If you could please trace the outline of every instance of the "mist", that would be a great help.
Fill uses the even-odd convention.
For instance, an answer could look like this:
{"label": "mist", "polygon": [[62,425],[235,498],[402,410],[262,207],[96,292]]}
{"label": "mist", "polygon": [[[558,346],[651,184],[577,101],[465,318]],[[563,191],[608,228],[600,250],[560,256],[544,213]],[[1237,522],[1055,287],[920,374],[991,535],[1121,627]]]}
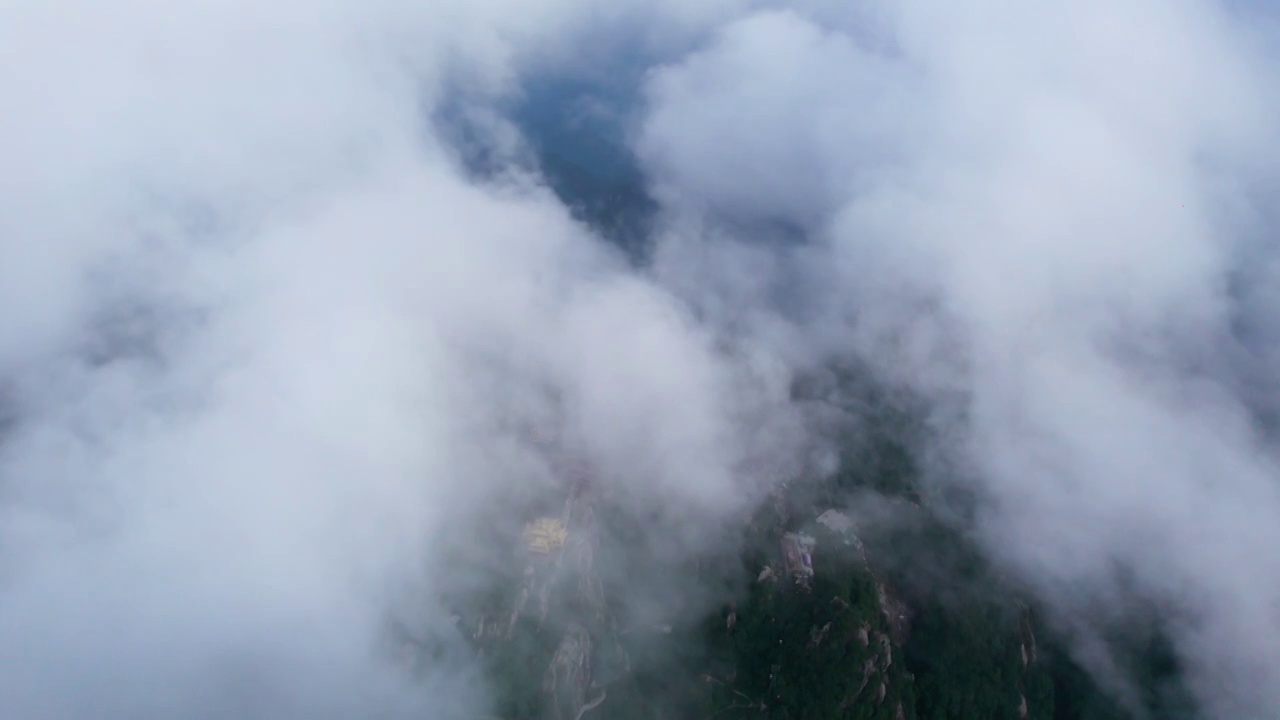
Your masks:
{"label": "mist", "polygon": [[[544,454],[522,437],[529,426],[559,427],[638,495],[717,513],[740,462],[728,391],[746,378],[721,360],[678,302],[629,272],[619,253],[593,237],[518,160],[499,123],[487,138],[511,169],[499,180],[479,185],[431,124],[434,109],[459,86],[474,107],[510,94],[521,63],[551,63],[560,43],[598,19],[575,4],[254,4],[218,1],[180,10],[139,0],[122,6],[9,4],[0,20],[3,192],[0,348],[6,422],[0,460],[3,565],[0,590],[0,696],[14,717],[477,717],[487,709],[483,689],[442,601],[466,582],[448,573],[487,504],[552,481]],[[385,632],[390,614],[404,615],[444,656],[421,676],[408,671]],[[507,548],[482,548],[468,557],[477,568]]]}
{"label": "mist", "polygon": [[[851,353],[877,368],[884,379],[932,397],[938,442],[928,480],[934,489],[961,486],[979,499],[970,528],[992,557],[1031,584],[1077,641],[1084,661],[1123,695],[1126,680],[1107,656],[1104,630],[1151,614],[1170,629],[1205,717],[1265,717],[1279,705],[1277,666],[1280,501],[1274,435],[1266,418],[1275,396],[1265,388],[1276,314],[1253,268],[1271,267],[1276,247],[1257,233],[1274,222],[1275,139],[1275,48],[1257,31],[1275,18],[1202,3],[1116,3],[1035,9],[999,2],[962,7],[910,2],[885,11],[871,39],[847,31],[837,10],[765,12],[728,25],[702,50],[653,74],[647,88],[650,110],[637,145],[673,218],[661,263],[677,279],[698,278],[724,262],[704,250],[727,218],[790,222],[811,239],[786,255],[805,268],[798,291],[816,300],[791,318],[810,353]],[[768,274],[755,272],[738,298],[767,297]],[[693,301],[715,307],[694,282],[678,283]],[[762,252],[730,242],[730,258]]]}
{"label": "mist", "polygon": [[[1106,631],[1158,606],[1205,717],[1265,717],[1280,699],[1280,503],[1274,434],[1278,320],[1274,296],[1277,74],[1273,16],[1244,4],[1115,2],[1032,9],[1008,2],[848,7],[826,2],[507,3],[207,2],[179,10],[146,0],[106,7],[13,2],[0,9],[0,300],[9,311],[0,316],[0,696],[14,717],[482,717],[490,710],[487,688],[448,603],[497,576],[521,506],[562,480],[564,455],[591,468],[593,483],[652,525],[613,574],[626,577],[632,612],[658,623],[716,591],[671,583],[672,566],[731,544],[729,531],[776,483],[796,476],[826,442],[791,393],[793,379],[836,358],[856,358],[885,383],[925,397],[935,431],[926,488],[964,488],[979,500],[964,529],[1044,603],[1086,667],[1122,697],[1130,683],[1111,656]],[[544,76],[587,75],[602,65],[628,68],[621,131],[657,205],[649,262],[639,264],[574,213],[541,176],[529,141],[505,111]],[[388,619],[407,626],[436,659],[417,671],[399,662]],[[464,117],[491,167],[479,175],[440,118],[445,109]]]}

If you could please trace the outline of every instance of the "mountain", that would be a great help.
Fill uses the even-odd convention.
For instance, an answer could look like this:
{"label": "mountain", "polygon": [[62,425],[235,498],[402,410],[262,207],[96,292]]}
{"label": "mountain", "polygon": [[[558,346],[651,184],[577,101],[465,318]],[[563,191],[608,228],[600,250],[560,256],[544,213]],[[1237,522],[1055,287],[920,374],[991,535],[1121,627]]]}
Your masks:
{"label": "mountain", "polygon": [[[1110,720],[1131,717],[1070,657],[1067,640],[1047,626],[1039,609],[983,561],[954,517],[937,516],[919,483],[912,440],[919,427],[909,403],[894,402],[871,378],[847,368],[829,368],[826,374],[797,383],[798,398],[823,396],[853,421],[834,438],[845,449],[837,473],[793,478],[767,497],[734,529],[726,551],[671,571],[671,582],[705,586],[716,602],[692,605],[671,624],[654,626],[628,608],[627,572],[612,566],[645,563],[634,534],[644,532],[645,522],[594,485],[587,471],[566,472],[561,488],[500,522],[523,528],[510,543],[509,563],[484,591],[458,601],[457,622],[485,666],[496,697],[492,715],[507,720],[714,718],[941,720],[961,719]],[[531,142],[546,181],[579,217],[642,264],[656,209],[637,163],[626,148],[620,122],[626,103],[586,81],[551,83],[511,112]],[[1138,701],[1151,717],[1177,717],[1176,673],[1154,632],[1127,639],[1144,694]],[[891,503],[900,517],[889,527],[864,528],[850,506],[861,496]]]}
{"label": "mountain", "polygon": [[[734,528],[723,552],[692,559],[692,565],[663,572],[686,591],[701,584],[716,601],[666,613],[670,625],[649,624],[632,608],[626,563],[646,563],[636,537],[646,522],[592,483],[589,471],[566,462],[562,485],[514,518],[523,531],[510,543],[509,564],[485,592],[459,600],[459,626],[483,661],[497,698],[493,716],[510,720],[725,718],[937,720],[964,718],[1109,720],[1127,717],[1069,657],[1034,607],[990,569],[959,532],[932,516],[920,499],[907,436],[910,425],[897,411],[877,410],[858,423],[872,429],[849,439],[848,452],[834,475],[795,478],[777,488]],[[893,529],[863,527],[857,514],[834,505],[868,492],[895,504]]]}

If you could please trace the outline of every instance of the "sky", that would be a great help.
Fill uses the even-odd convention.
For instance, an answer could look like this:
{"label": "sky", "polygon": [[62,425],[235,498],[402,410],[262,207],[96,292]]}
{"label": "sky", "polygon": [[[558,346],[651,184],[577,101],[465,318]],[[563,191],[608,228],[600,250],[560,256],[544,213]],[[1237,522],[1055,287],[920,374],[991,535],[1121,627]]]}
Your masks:
{"label": "sky", "polygon": [[[499,505],[555,485],[555,466],[529,434],[548,430],[595,468],[602,487],[660,518],[642,552],[675,557],[720,541],[714,531],[804,462],[806,418],[788,399],[791,379],[834,358],[856,357],[886,382],[929,397],[939,431],[928,487],[964,487],[980,500],[970,530],[995,561],[1017,576],[1073,638],[1081,660],[1120,694],[1127,690],[1103,639],[1108,628],[1159,606],[1205,717],[1264,717],[1280,694],[1280,491],[1274,430],[1280,333],[1275,295],[1278,76],[1275,13],[1265,4],[1127,0],[1029,6],[1012,2],[669,2],[324,0],[318,3],[45,3],[11,0],[0,6],[0,303],[0,598],[0,697],[23,718],[477,716],[486,694],[448,622],[444,598],[463,585],[450,555]],[[611,40],[646,64],[626,135],[660,205],[652,264],[638,268],[569,212],[528,165],[529,147],[501,113],[533,78],[589,68]],[[415,621],[459,656],[417,678],[397,668],[379,646],[386,614],[408,603]],[[453,105],[467,109],[503,172],[478,180],[432,117]]]}

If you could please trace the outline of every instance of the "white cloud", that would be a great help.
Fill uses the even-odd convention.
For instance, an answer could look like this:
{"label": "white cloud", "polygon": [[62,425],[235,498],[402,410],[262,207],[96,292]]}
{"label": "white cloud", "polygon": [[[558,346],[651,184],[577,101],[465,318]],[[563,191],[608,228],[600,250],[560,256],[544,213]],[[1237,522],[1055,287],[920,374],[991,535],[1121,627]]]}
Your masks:
{"label": "white cloud", "polygon": [[[433,669],[417,684],[379,657],[380,626],[406,586],[419,589],[414,610],[428,627],[446,617],[437,602],[456,580],[441,571],[453,549],[445,534],[486,503],[543,481],[534,449],[519,443],[518,429],[553,417],[541,386],[571,398],[573,440],[648,503],[660,496],[714,510],[742,462],[725,385],[735,379],[702,332],[662,290],[633,276],[547,193],[522,180],[491,188],[472,185],[431,133],[428,119],[446,79],[465,84],[473,100],[506,93],[524,62],[596,22],[582,3],[267,3],[211,2],[183,8],[136,0],[121,5],[10,3],[0,12],[3,184],[0,218],[0,371],[17,419],[0,444],[0,635],[0,689],[8,712],[27,718],[450,716],[477,712],[483,700],[464,661]],[[677,20],[691,33],[707,19],[682,5]]]}
{"label": "white cloud", "polygon": [[[1277,327],[1264,285],[1276,256],[1263,237],[1270,218],[1247,200],[1274,178],[1274,69],[1257,32],[1206,3],[1092,3],[1056,11],[997,1],[962,7],[921,1],[853,10],[822,0],[734,19],[761,3],[446,2],[201,3],[187,8],[136,0],[114,6],[12,2],[0,10],[0,303],[0,396],[17,418],[0,448],[0,693],[22,717],[256,717],[475,712],[485,698],[461,661],[412,683],[376,656],[381,622],[407,585],[428,628],[445,616],[435,601],[455,584],[447,542],[489,504],[521,497],[550,481],[547,461],[521,434],[551,424],[618,495],[669,514],[646,551],[676,556],[710,537],[762,485],[785,473],[801,438],[786,396],[790,370],[833,348],[857,352],[898,381],[969,397],[962,453],[976,469],[990,548],[1055,604],[1063,621],[1089,625],[1083,610],[1120,593],[1110,574],[1117,563],[1134,571],[1138,593],[1183,611],[1177,637],[1208,715],[1240,717],[1275,705],[1278,498],[1273,448],[1258,435],[1235,373],[1268,388]],[[481,188],[466,180],[426,119],[446,91],[480,104],[515,90],[521,76],[590,57],[611,39],[645,57],[682,51],[724,25],[701,50],[651,76],[639,149],[673,221],[651,278],[631,271],[527,178]],[[723,219],[781,221],[807,230],[813,241],[791,250],[740,242]],[[1248,319],[1252,340],[1231,339],[1236,317]]]}
{"label": "white cloud", "polygon": [[[915,1],[879,17],[880,35],[858,35],[825,7],[815,14],[764,13],[728,26],[703,50],[659,72],[648,86],[651,108],[638,148],[678,215],[675,227],[690,227],[688,216],[783,219],[811,229],[810,268],[796,291],[816,295],[828,319],[804,326],[810,347],[846,347],[877,365],[887,376],[942,398],[966,397],[961,447],[983,502],[980,531],[992,553],[1039,589],[1061,619],[1098,629],[1083,612],[1121,591],[1112,574],[1118,565],[1136,574],[1136,593],[1185,612],[1173,629],[1208,717],[1256,717],[1279,704],[1275,638],[1280,636],[1280,556],[1270,550],[1280,539],[1280,492],[1274,447],[1263,440],[1226,358],[1240,344],[1233,318],[1247,314],[1268,338],[1276,315],[1255,296],[1245,307],[1228,290],[1240,267],[1274,255],[1274,248],[1246,242],[1252,221],[1242,198],[1274,173],[1275,66],[1236,18],[1206,3],[1102,3],[1056,9],[999,2],[960,6]],[[692,278],[742,257],[740,248],[718,256],[687,231],[668,239],[669,262]]]}

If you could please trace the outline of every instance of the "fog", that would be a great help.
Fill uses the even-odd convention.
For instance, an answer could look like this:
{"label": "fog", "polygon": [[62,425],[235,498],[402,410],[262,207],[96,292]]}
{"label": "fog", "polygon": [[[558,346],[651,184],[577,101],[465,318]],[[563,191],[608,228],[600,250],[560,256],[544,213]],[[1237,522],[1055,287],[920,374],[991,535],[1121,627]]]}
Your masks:
{"label": "fog", "polygon": [[690,270],[706,253],[694,218],[751,216],[796,222],[815,239],[798,254],[817,309],[799,318],[812,351],[853,353],[880,368],[885,377],[933,397],[945,444],[931,476],[935,488],[958,485],[977,492],[979,507],[973,530],[995,558],[1032,584],[1076,637],[1092,668],[1109,667],[1098,633],[1145,602],[1163,608],[1206,717],[1262,717],[1279,705],[1280,568],[1276,448],[1263,421],[1275,398],[1263,377],[1273,377],[1275,309],[1263,289],[1276,247],[1256,234],[1274,222],[1275,136],[1275,49],[1254,32],[1266,16],[1232,14],[1206,3],[1105,3],[1051,9],[996,2],[956,6],[908,2],[895,8],[876,42],[858,39],[818,13],[766,12],[726,26],[705,49],[654,74],[647,88],[651,108],[638,145],[675,220],[665,262],[675,276],[697,278],[717,261]]}
{"label": "fog", "polygon": [[[8,422],[0,455],[4,568],[0,588],[0,690],[8,713],[24,718],[476,716],[484,711],[483,690],[460,655],[414,679],[382,645],[386,614],[399,603],[447,649],[462,641],[439,602],[455,582],[439,568],[478,506],[523,486],[550,482],[535,450],[520,441],[520,427],[554,421],[603,462],[645,477],[634,491],[711,512],[723,502],[739,459],[727,389],[746,380],[720,359],[677,302],[632,274],[531,177],[516,172],[494,185],[476,185],[432,131],[431,114],[448,87],[465,86],[468,103],[483,104],[511,92],[518,62],[544,62],[593,15],[570,3],[472,5],[206,3],[181,10],[141,0],[120,6],[8,4],[0,21],[3,193],[0,348]],[[543,389],[555,389],[569,419],[555,419]]]}
{"label": "fog", "polygon": [[[480,544],[494,512],[559,481],[540,436],[589,462],[607,492],[658,519],[637,554],[667,559],[706,550],[768,487],[794,473],[812,443],[788,387],[796,373],[848,356],[931,401],[943,440],[926,483],[972,490],[980,507],[968,530],[1047,605],[1086,665],[1121,695],[1128,682],[1108,657],[1105,630],[1151,604],[1162,608],[1205,716],[1262,717],[1280,701],[1280,502],[1273,437],[1278,319],[1272,301],[1277,77],[1272,19],[1255,7],[1130,0],[1036,9],[994,0],[961,7],[922,1],[854,10],[815,0],[780,9],[766,3],[404,2],[243,3],[215,0],[180,9],[147,0],[52,5],[18,0],[0,7],[0,345],[0,693],[14,717],[478,717],[487,711],[485,687],[444,604],[488,564],[507,549]],[[628,135],[661,209],[651,266],[639,268],[573,216],[536,174],[527,145],[501,112],[533,77],[591,69],[610,42],[647,65]],[[434,120],[449,102],[466,109],[499,171],[479,180]],[[417,675],[397,664],[383,632],[390,613],[432,638],[444,657]],[[659,614],[672,590],[639,574],[630,601]]]}

